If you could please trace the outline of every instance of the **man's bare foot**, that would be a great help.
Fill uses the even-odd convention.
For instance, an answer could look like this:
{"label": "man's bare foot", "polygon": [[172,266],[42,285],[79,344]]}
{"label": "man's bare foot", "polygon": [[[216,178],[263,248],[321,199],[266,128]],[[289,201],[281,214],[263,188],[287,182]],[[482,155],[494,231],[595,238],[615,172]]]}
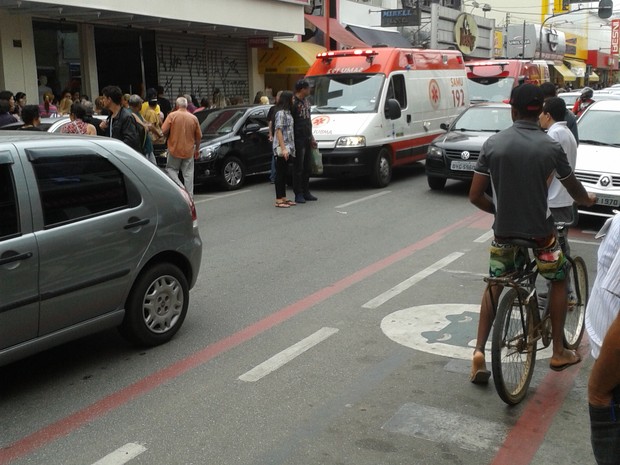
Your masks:
{"label": "man's bare foot", "polygon": [[470,381],[475,384],[487,384],[491,374],[489,370],[487,370],[485,360],[484,353],[477,349],[474,353],[470,378]]}
{"label": "man's bare foot", "polygon": [[550,369],[557,371],[562,371],[577,363],[581,362],[581,358],[577,352],[570,350],[564,349],[561,356],[552,356],[550,363]]}

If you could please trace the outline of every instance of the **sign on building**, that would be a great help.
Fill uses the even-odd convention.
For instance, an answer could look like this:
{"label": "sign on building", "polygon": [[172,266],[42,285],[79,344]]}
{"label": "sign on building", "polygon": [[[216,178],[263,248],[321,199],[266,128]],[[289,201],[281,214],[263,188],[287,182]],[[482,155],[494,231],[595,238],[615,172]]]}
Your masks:
{"label": "sign on building", "polygon": [[419,8],[407,8],[403,9],[381,10],[381,27],[413,26],[420,26],[420,17]]}
{"label": "sign on building", "polygon": [[612,25],[611,32],[611,55],[618,55],[620,52],[620,19],[615,19],[611,21]]}

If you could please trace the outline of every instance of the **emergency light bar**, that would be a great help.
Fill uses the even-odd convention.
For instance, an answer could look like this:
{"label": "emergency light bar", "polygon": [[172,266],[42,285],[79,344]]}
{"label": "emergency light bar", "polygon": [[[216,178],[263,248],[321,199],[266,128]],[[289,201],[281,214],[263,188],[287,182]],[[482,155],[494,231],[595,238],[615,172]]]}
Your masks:
{"label": "emergency light bar", "polygon": [[318,53],[316,56],[317,59],[321,59],[326,60],[331,59],[335,57],[347,57],[356,56],[371,57],[379,54],[377,51],[370,49],[363,50],[361,49],[354,49],[350,50],[329,51]]}
{"label": "emergency light bar", "polygon": [[465,63],[465,66],[469,68],[472,72],[474,67],[485,67],[496,66],[500,66],[502,72],[503,70],[504,72],[504,67],[510,64],[508,63],[510,62],[499,62],[491,61],[487,63],[477,63],[473,64]]}

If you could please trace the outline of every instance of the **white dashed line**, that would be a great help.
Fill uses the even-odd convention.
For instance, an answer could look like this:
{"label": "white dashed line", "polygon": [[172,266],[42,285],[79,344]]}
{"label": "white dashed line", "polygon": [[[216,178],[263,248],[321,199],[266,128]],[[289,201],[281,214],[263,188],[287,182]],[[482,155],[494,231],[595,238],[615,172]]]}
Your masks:
{"label": "white dashed line", "polygon": [[239,377],[238,380],[249,382],[256,382],[284,365],[339,331],[335,328],[325,327],[281,352],[272,357]]}
{"label": "white dashed line", "polygon": [[473,241],[473,242],[480,243],[484,243],[486,242],[493,237],[494,233],[493,230],[489,230],[488,232],[482,235]]}
{"label": "white dashed line", "polygon": [[382,191],[382,192],[364,197],[358,199],[347,203],[336,206],[333,208],[339,209],[343,208],[368,200],[382,196],[391,193],[391,191]]}
{"label": "white dashed line", "polygon": [[432,265],[407,279],[391,289],[365,303],[362,308],[375,309],[394,297],[408,289],[423,279],[464,255],[462,252],[455,252],[436,262]]}
{"label": "white dashed line", "polygon": [[138,444],[132,443],[128,443],[94,463],[93,465],[123,465],[147,450],[144,446]]}
{"label": "white dashed line", "polygon": [[242,190],[229,193],[220,195],[211,196],[207,196],[207,198],[204,198],[199,200],[195,200],[194,203],[197,204],[229,197],[252,192],[249,189],[247,190]]}

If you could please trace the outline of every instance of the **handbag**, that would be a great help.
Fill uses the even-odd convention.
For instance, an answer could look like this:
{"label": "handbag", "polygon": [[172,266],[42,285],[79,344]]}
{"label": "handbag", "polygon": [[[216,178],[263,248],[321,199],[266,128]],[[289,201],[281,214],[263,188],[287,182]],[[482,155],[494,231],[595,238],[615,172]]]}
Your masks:
{"label": "handbag", "polygon": [[316,175],[323,175],[323,170],[322,155],[318,148],[312,148],[311,153],[311,174]]}

